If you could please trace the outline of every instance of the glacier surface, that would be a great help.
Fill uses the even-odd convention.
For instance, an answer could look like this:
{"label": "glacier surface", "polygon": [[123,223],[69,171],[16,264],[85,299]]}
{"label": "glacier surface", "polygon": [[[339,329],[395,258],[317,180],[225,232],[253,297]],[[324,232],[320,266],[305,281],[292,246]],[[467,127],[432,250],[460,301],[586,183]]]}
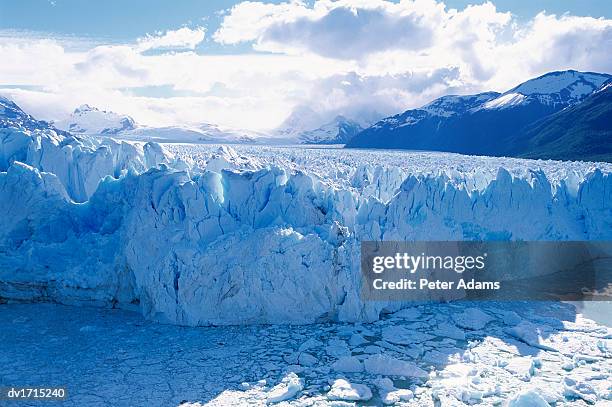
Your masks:
{"label": "glacier surface", "polygon": [[138,143],[59,134],[52,130],[0,129],[0,207],[5,219],[0,223],[0,299],[11,301],[49,301],[67,304],[88,304],[140,310],[148,319],[184,325],[339,322],[370,322],[402,307],[401,303],[363,302],[360,298],[359,243],[364,240],[609,240],[612,236],[612,181],[610,164],[521,160],[438,153],[362,151],[301,147],[211,146],[176,144]]}

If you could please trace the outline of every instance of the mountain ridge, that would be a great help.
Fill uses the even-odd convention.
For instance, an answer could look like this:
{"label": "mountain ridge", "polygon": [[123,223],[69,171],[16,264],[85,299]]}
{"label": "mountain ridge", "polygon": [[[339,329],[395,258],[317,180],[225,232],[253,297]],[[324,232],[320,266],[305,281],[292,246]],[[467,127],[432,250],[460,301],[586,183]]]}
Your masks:
{"label": "mountain ridge", "polygon": [[[443,96],[417,109],[411,109],[399,114],[383,119],[356,135],[345,147],[352,148],[384,148],[426,150],[452,152],[464,154],[499,156],[516,156],[529,153],[525,151],[517,151],[512,144],[528,126],[548,116],[581,102],[612,78],[610,74],[603,74],[570,70],[552,72],[526,81],[503,93],[485,92],[475,95],[453,96]],[[590,156],[564,154],[575,159],[589,159]],[[455,103],[448,109],[447,100],[451,100]],[[441,110],[433,108],[438,106],[447,106]],[[523,143],[527,149],[529,144]]]}

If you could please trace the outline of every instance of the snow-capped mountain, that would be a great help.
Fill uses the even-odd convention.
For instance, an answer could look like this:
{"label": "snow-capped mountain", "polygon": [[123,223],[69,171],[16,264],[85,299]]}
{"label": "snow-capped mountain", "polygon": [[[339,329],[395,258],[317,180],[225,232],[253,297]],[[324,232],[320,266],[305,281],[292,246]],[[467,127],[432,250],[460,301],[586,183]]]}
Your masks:
{"label": "snow-capped mountain", "polygon": [[595,73],[570,70],[566,71],[552,72],[534,79],[527,81],[508,91],[502,94],[497,98],[487,102],[480,108],[487,109],[503,109],[521,105],[526,105],[532,103],[537,103],[545,105],[566,107],[579,102],[599,88],[611,76]]}
{"label": "snow-capped mountain", "polygon": [[274,136],[284,139],[291,140],[299,139],[300,133],[318,128],[319,128],[324,121],[320,114],[316,112],[311,108],[307,106],[297,106],[291,113],[274,132]]}
{"label": "snow-capped mountain", "polygon": [[216,125],[208,124],[202,124],[198,126],[174,126],[160,127],[138,126],[131,130],[120,132],[113,137],[128,140],[165,142],[188,143],[256,143],[261,135],[257,133],[253,132],[228,129],[223,129]]}
{"label": "snow-capped mountain", "polygon": [[177,126],[155,127],[138,124],[130,116],[100,109],[85,104],[77,108],[67,119],[55,123],[56,126],[74,134],[83,134],[97,136],[107,136],[119,139],[138,141],[174,142],[197,143],[233,143],[256,142],[257,138],[263,136],[259,133],[230,129],[224,129],[217,125],[204,123],[199,125],[187,126]]}
{"label": "snow-capped mountain", "polygon": [[327,123],[316,129],[301,132],[298,136],[299,143],[310,144],[345,144],[363,129],[359,124],[342,116],[338,116],[328,123]]}
{"label": "snow-capped mountain", "polygon": [[437,99],[419,109],[408,110],[400,114],[383,119],[372,126],[374,128],[380,128],[391,129],[414,125],[424,120],[435,118],[448,118],[464,114],[470,110],[494,99],[501,95],[496,92],[486,92],[481,94],[462,96],[454,95],[444,96]]}
{"label": "snow-capped mountain", "polygon": [[[530,125],[565,108],[579,103],[609,80],[612,76],[608,74],[572,71],[552,72],[521,84],[501,94],[493,92],[464,96],[446,96],[435,100],[419,109],[415,109],[381,120],[357,135],[348,143],[346,147],[373,148],[389,148],[444,151],[471,154],[494,155],[514,155],[527,153],[516,151],[512,141]],[[573,159],[586,159],[587,157],[577,155]]]}
{"label": "snow-capped mountain", "polygon": [[103,110],[84,104],[79,107],[66,119],[55,123],[56,126],[64,130],[77,134],[102,135],[114,135],[126,131],[133,130],[136,126],[135,122],[130,116],[117,114],[115,112]]}
{"label": "snow-capped mountain", "polygon": [[323,115],[306,106],[298,106],[273,133],[274,137],[285,140],[286,143],[313,144],[345,144],[357,134],[363,130],[364,126],[355,120],[347,118],[343,115],[338,115],[331,120],[326,121]]}

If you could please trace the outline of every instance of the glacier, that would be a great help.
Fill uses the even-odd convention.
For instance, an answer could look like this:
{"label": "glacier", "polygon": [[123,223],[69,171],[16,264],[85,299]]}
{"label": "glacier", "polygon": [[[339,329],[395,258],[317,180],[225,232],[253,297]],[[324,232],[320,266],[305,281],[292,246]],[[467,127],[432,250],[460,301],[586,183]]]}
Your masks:
{"label": "glacier", "polygon": [[5,218],[0,224],[0,300],[29,302],[36,301],[91,305],[139,310],[147,319],[181,325],[308,324],[318,322],[371,322],[402,307],[403,303],[365,302],[359,298],[361,280],[359,258],[361,240],[610,240],[612,236],[612,177],[610,164],[598,163],[541,161],[466,156],[442,153],[348,151],[342,149],[137,143],[57,133],[51,129],[7,128],[0,129],[0,207]]}

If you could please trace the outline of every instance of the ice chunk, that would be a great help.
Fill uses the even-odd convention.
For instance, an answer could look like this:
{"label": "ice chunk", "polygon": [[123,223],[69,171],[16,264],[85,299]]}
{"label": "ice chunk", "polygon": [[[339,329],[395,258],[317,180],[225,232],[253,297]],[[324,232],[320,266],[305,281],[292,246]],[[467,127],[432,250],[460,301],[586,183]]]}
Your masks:
{"label": "ice chunk", "polygon": [[509,399],[508,403],[508,407],[549,407],[550,405],[536,390],[532,389],[521,392],[514,396]]}
{"label": "ice chunk", "polygon": [[413,308],[406,308],[396,312],[391,315],[395,317],[403,319],[407,321],[415,321],[419,320],[421,316],[421,312],[415,307],[411,307]]}
{"label": "ice chunk", "polygon": [[428,373],[411,362],[401,360],[387,355],[377,354],[378,355],[369,356],[364,362],[364,366],[366,371],[371,374],[376,374],[394,376],[416,377],[421,378],[428,377]]}
{"label": "ice chunk", "polygon": [[299,392],[303,390],[304,386],[303,380],[294,373],[289,373],[283,378],[281,382],[272,388],[268,393],[266,399],[268,403],[276,403],[291,399],[295,397]]}
{"label": "ice chunk", "polygon": [[368,386],[361,384],[354,384],[344,379],[338,379],[334,381],[330,390],[327,394],[327,398],[330,400],[365,401],[372,399],[372,392]]}
{"label": "ice chunk", "polygon": [[299,365],[306,366],[311,366],[315,365],[318,361],[318,359],[312,355],[308,353],[300,353],[297,361]]}
{"label": "ice chunk", "polygon": [[555,349],[549,346],[542,343],[542,338],[541,334],[542,328],[539,326],[528,321],[524,321],[519,324],[513,327],[506,329],[506,332],[510,335],[522,341],[531,346],[542,349],[552,351],[556,351]]}
{"label": "ice chunk", "polygon": [[387,392],[383,392],[381,395],[382,403],[388,405],[392,405],[401,402],[406,402],[412,400],[414,397],[414,393],[409,389],[397,389],[392,391]]}
{"label": "ice chunk", "polygon": [[597,394],[594,388],[588,383],[584,381],[575,379],[570,377],[564,377],[564,394],[566,398],[575,399],[581,399],[585,401],[590,404],[594,404],[597,400]]}
{"label": "ice chunk", "polygon": [[337,361],[332,364],[332,369],[339,372],[352,373],[359,372],[363,371],[364,367],[362,362],[358,358],[354,356],[342,356]]}
{"label": "ice chunk", "polygon": [[338,357],[347,356],[351,354],[351,352],[346,342],[342,340],[337,339],[333,339],[328,342],[328,344],[325,349],[327,354],[331,356]]}
{"label": "ice chunk", "polygon": [[466,340],[465,332],[461,329],[457,328],[454,324],[446,322],[442,322],[431,332],[436,335],[458,340]]}
{"label": "ice chunk", "polygon": [[362,335],[358,334],[354,334],[350,337],[349,341],[349,345],[353,347],[359,346],[363,344],[368,343],[368,340],[363,337]]}
{"label": "ice chunk", "polygon": [[463,328],[474,330],[478,330],[483,328],[490,322],[495,319],[489,315],[481,310],[477,308],[468,308],[459,313],[452,314],[452,318],[457,325]]}
{"label": "ice chunk", "polygon": [[384,328],[382,332],[382,337],[385,341],[396,344],[406,345],[425,342],[426,341],[434,338],[434,336],[421,332],[401,326],[393,325]]}
{"label": "ice chunk", "polygon": [[312,349],[322,348],[323,344],[322,342],[316,339],[312,338],[310,338],[301,345],[300,346],[298,350],[301,352]]}
{"label": "ice chunk", "polygon": [[411,390],[407,389],[396,389],[392,381],[388,378],[381,378],[374,381],[377,387],[383,404],[388,405],[396,404],[396,403],[404,401],[408,401],[414,398],[414,394]]}

